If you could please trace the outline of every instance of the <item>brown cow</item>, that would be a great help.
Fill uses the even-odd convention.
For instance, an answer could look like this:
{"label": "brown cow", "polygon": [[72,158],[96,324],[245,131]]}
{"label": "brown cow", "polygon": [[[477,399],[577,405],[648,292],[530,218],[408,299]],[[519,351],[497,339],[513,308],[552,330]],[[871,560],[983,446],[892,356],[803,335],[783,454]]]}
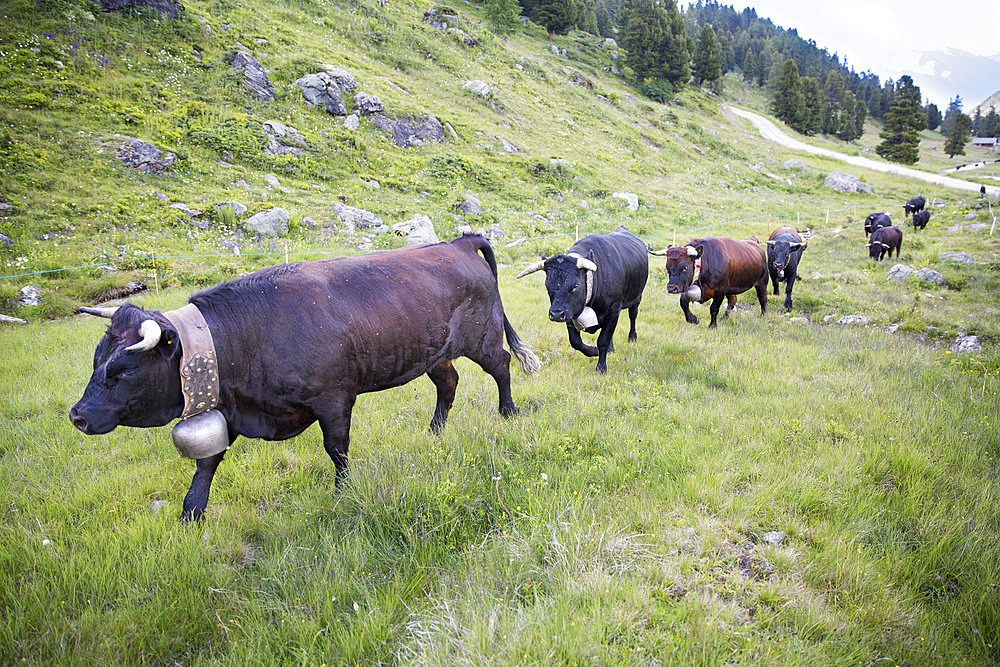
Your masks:
{"label": "brown cow", "polygon": [[[766,313],[768,275],[765,251],[754,236],[744,241],[722,237],[709,237],[693,240],[683,247],[672,247],[651,254],[666,255],[666,267],[668,274],[667,293],[680,294],[680,305],[688,323],[697,324],[699,319],[689,311],[689,301],[696,301],[700,303],[710,300],[711,328],[716,327],[718,312],[723,300],[728,301],[724,317],[735,307],[738,295],[755,287],[762,314]],[[695,267],[700,259],[700,274]]]}

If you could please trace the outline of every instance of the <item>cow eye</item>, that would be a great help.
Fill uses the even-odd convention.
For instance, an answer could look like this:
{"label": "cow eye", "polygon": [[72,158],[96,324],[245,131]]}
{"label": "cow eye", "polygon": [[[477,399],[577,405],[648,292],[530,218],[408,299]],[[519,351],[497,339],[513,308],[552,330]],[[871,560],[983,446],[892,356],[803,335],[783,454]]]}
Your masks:
{"label": "cow eye", "polygon": [[126,366],[118,371],[116,374],[116,377],[127,377],[133,375],[137,372],[137,367],[133,366]]}
{"label": "cow eye", "polygon": [[570,293],[574,293],[578,289],[578,285],[576,284],[574,284],[570,286],[569,291]]}

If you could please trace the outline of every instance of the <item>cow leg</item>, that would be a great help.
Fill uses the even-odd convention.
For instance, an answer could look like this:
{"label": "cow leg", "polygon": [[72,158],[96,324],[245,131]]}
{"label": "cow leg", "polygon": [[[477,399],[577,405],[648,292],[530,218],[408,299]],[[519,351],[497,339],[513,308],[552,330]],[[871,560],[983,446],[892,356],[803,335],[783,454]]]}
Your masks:
{"label": "cow leg", "polygon": [[699,321],[698,317],[691,313],[689,306],[689,301],[686,296],[682,294],[680,298],[680,306],[685,316],[686,322],[697,325]]}
{"label": "cow leg", "polygon": [[727,303],[726,308],[722,315],[722,319],[726,319],[729,315],[731,311],[735,309],[738,299],[737,295],[729,294],[726,298]]}
{"label": "cow leg", "polygon": [[786,273],[787,284],[786,285],[784,307],[786,311],[790,311],[792,308],[792,297],[791,299],[792,290],[797,276],[794,272],[790,274]]}
{"label": "cow leg", "polygon": [[437,404],[429,428],[432,433],[437,433],[444,425],[454,400],[459,379],[459,376],[451,361],[446,361],[432,368],[427,374],[437,389]]}
{"label": "cow leg", "polygon": [[348,478],[348,452],[350,439],[349,435],[352,411],[356,398],[355,394],[343,394],[338,396],[316,413],[323,435],[323,443],[326,451],[335,465],[336,475],[336,485],[339,489]]}
{"label": "cow leg", "polygon": [[773,286],[773,292],[775,295],[779,294],[779,281],[778,277],[777,272],[772,269],[769,273]]}
{"label": "cow leg", "polygon": [[[766,277],[755,286],[757,296],[761,309],[761,313],[763,316],[766,312],[766,308],[768,296],[767,291],[767,282]],[[789,285],[792,283],[789,280]]]}
{"label": "cow leg", "polygon": [[599,354],[599,359],[596,369],[598,373],[603,374],[607,372],[606,359],[608,351],[613,349],[613,337],[620,314],[620,308],[614,307],[608,315],[605,321],[598,337],[597,346]]}
{"label": "cow leg", "polygon": [[630,320],[630,329],[628,337],[628,342],[635,342],[637,339],[636,322],[639,309],[639,304],[636,304],[628,309],[628,312]]}
{"label": "cow leg", "polygon": [[577,350],[586,356],[591,357],[599,356],[598,347],[591,346],[584,343],[581,334],[575,327],[572,322],[567,322],[569,340],[572,348]]}
{"label": "cow leg", "polygon": [[720,292],[713,297],[710,307],[710,311],[711,319],[709,328],[716,328],[717,324],[717,317],[722,303],[726,298],[726,296]]}
{"label": "cow leg", "polygon": [[[195,473],[190,487],[185,497],[179,519],[183,521],[197,521],[201,519],[206,508],[210,492],[211,485],[217,468],[224,458],[225,450],[215,455],[197,460]],[[236,436],[230,434],[230,445],[234,441]]]}
{"label": "cow leg", "polygon": [[511,356],[502,346],[502,344],[498,344],[495,352],[491,355],[477,353],[465,355],[476,363],[488,374],[493,377],[498,387],[499,399],[499,413],[503,416],[507,417],[518,413],[518,409],[512,399],[509,367]]}

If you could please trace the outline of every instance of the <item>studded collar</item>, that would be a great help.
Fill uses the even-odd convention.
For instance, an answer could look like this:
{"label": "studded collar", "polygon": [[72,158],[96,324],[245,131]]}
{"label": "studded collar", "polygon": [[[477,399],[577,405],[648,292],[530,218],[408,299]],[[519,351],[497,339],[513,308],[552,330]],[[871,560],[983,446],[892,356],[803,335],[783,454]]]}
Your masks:
{"label": "studded collar", "polygon": [[218,362],[211,332],[203,315],[193,303],[178,309],[162,313],[179,333],[182,352],[180,367],[181,388],[184,398],[184,408],[179,418],[183,420],[215,408],[219,402],[219,385]]}

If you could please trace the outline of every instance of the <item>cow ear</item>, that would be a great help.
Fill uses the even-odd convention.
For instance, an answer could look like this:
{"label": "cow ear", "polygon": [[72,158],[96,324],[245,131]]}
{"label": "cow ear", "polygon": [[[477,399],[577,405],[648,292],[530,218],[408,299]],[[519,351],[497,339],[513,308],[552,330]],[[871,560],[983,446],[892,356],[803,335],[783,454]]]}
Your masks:
{"label": "cow ear", "polygon": [[178,332],[172,326],[162,327],[160,340],[156,348],[164,359],[170,360],[180,355],[180,345]]}

